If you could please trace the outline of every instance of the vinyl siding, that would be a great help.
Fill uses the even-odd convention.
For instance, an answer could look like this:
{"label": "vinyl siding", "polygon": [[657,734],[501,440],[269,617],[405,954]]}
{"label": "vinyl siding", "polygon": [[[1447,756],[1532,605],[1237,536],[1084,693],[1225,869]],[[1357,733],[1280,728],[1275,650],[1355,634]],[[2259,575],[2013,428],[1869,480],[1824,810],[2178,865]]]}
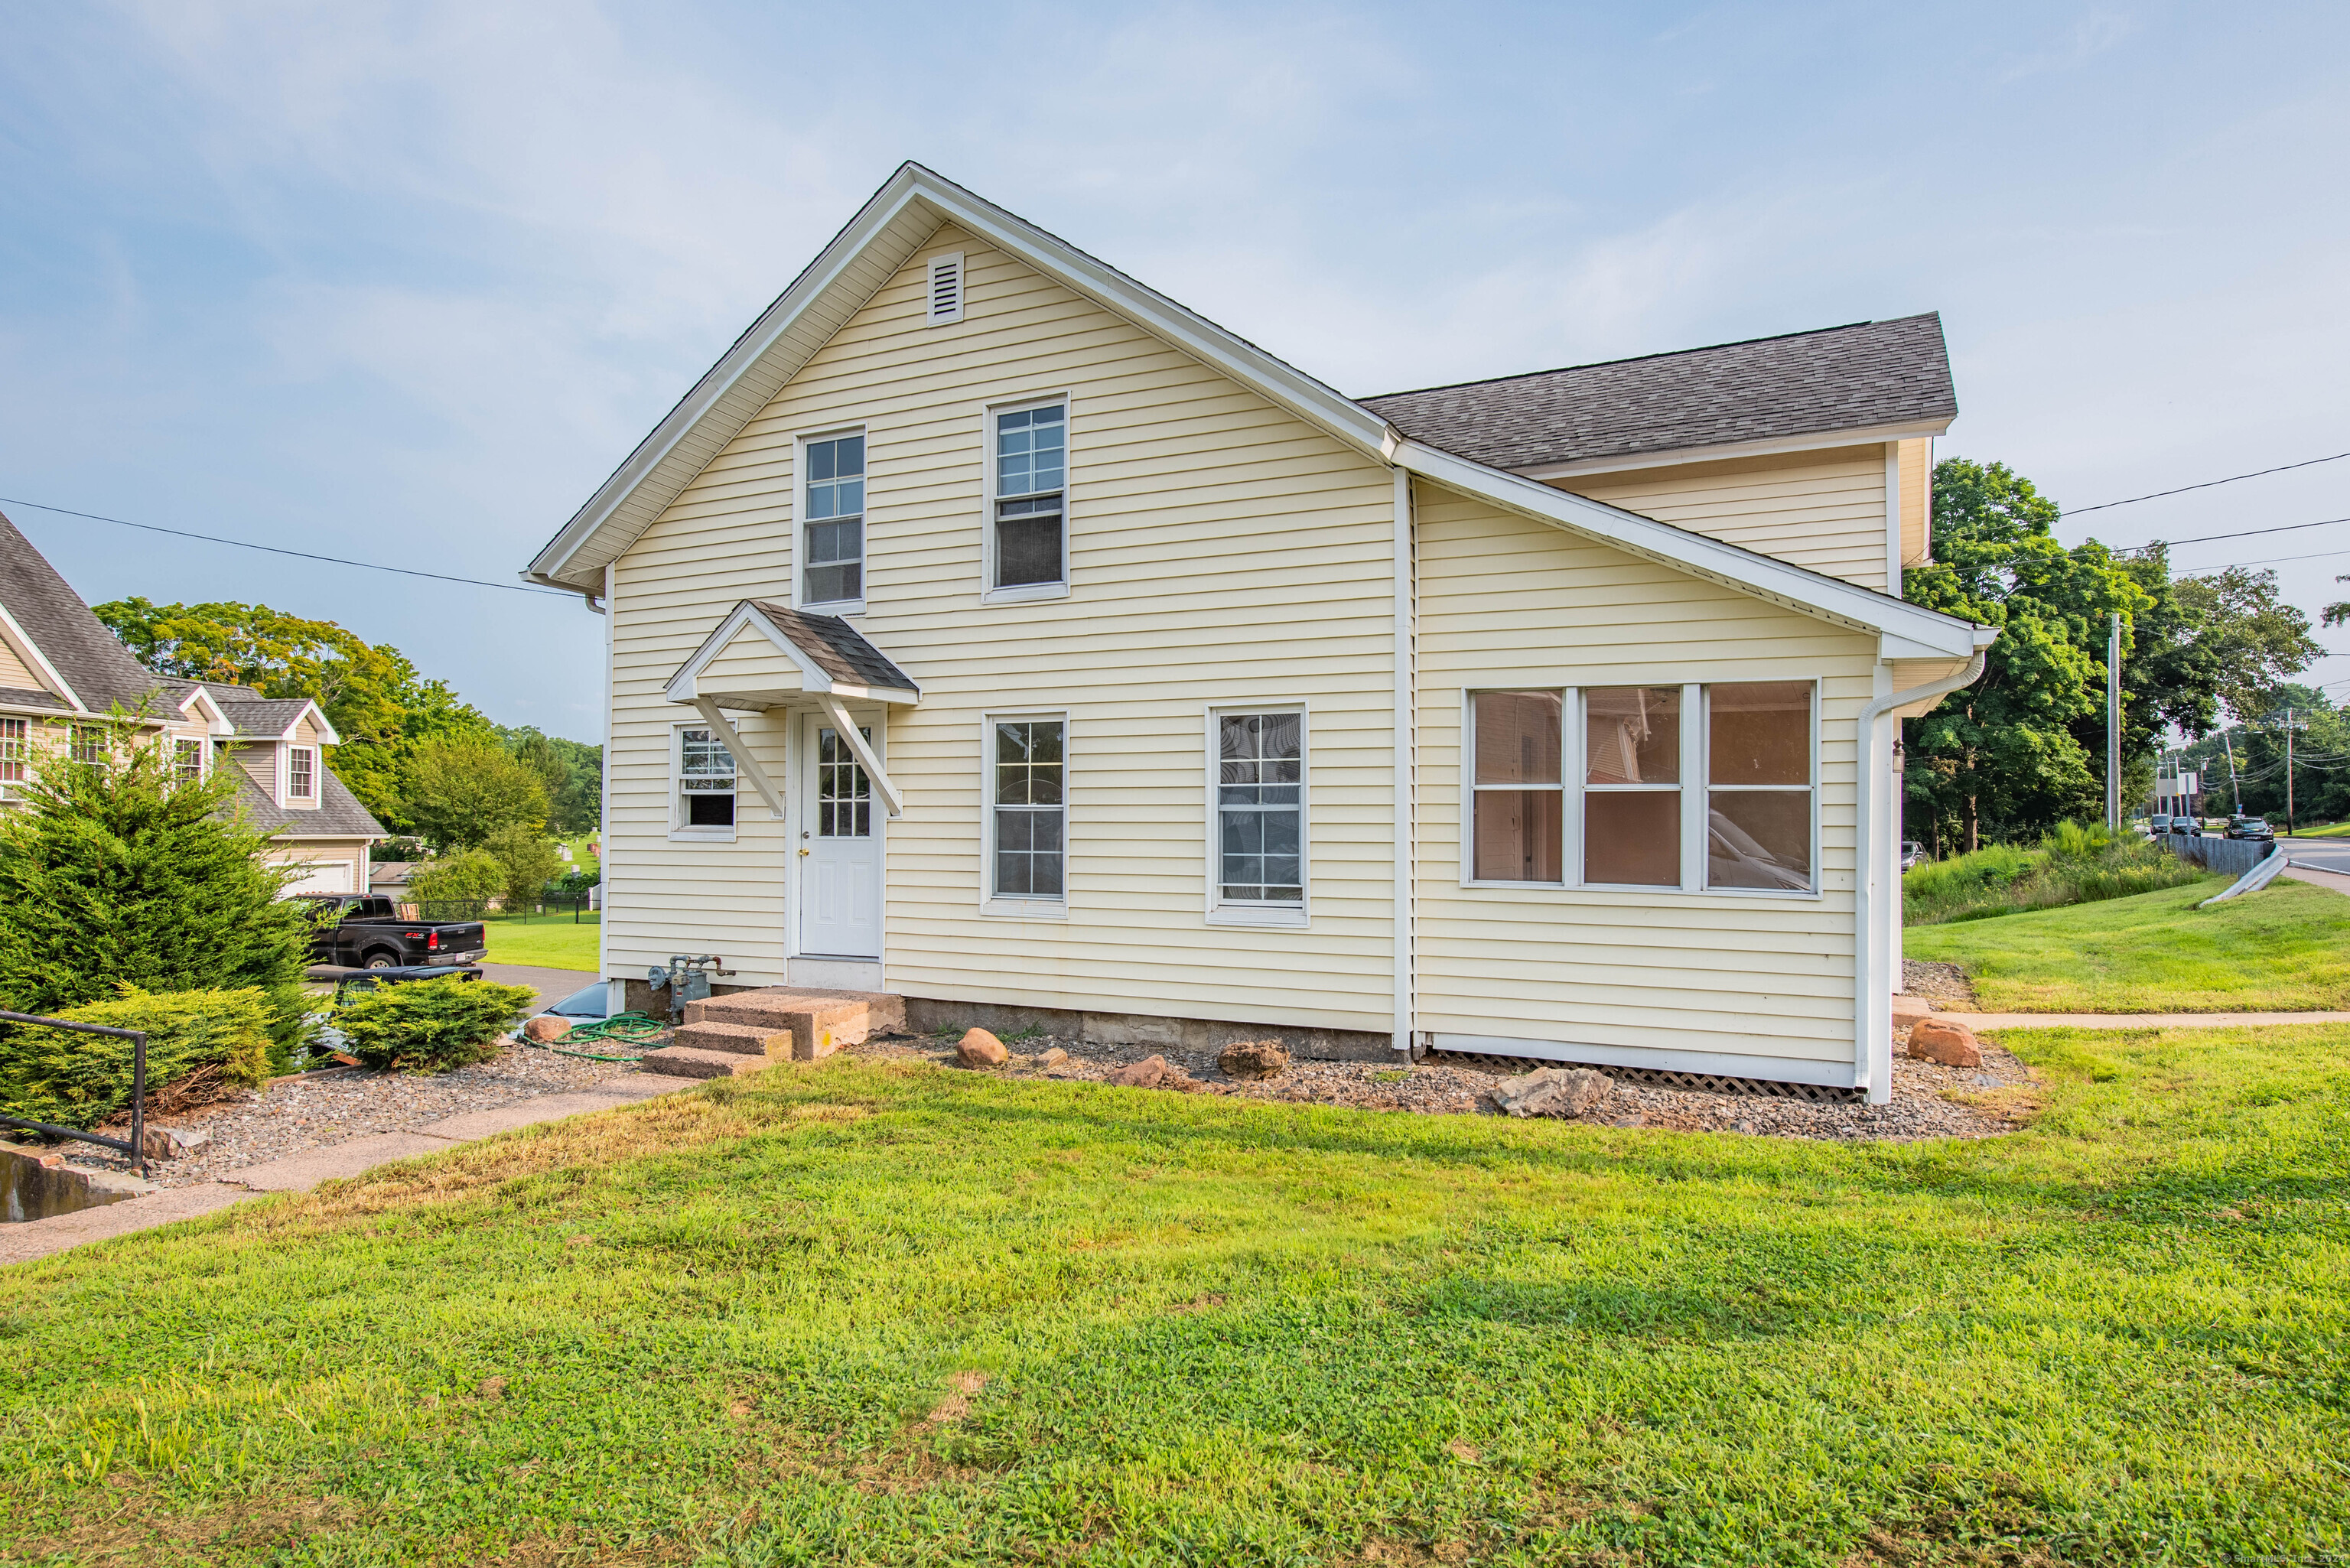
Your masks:
{"label": "vinyl siding", "polygon": [[1930,560],[1930,481],[1932,441],[1920,437],[1898,442],[1901,563],[1906,566],[1923,564]]}
{"label": "vinyl siding", "polygon": [[1887,462],[1884,443],[1870,445],[1680,464],[1664,468],[1564,477],[1550,482],[1565,490],[1881,592],[1887,578]]}
{"label": "vinyl siding", "polygon": [[5,642],[0,642],[0,687],[29,691],[47,691],[49,684],[32,670],[25,659]]}
{"label": "vinyl siding", "polygon": [[[867,636],[921,685],[922,702],[888,714],[882,749],[907,810],[886,826],[885,983],[909,995],[1103,1012],[1382,1031],[1391,1027],[1391,484],[1386,470],[1126,322],[965,234],[937,234],[760,410],[617,565],[611,609],[614,673],[606,945],[608,972],[619,977],[687,950],[719,951],[737,985],[785,981],[797,822],[775,822],[744,786],[733,843],[671,840],[668,735],[691,711],[663,697],[663,683],[739,598],[792,594],[795,437],[861,423],[868,449]],[[1311,924],[1304,929],[1234,929],[1208,921],[1206,711],[1209,706],[1302,701],[1309,711]],[[982,715],[1024,711],[1066,711],[1069,722],[1068,918],[1039,921],[982,915]],[[981,604],[983,410],[990,403],[1070,394],[1070,596],[1040,603]],[[783,709],[738,717],[743,740],[787,794],[807,787]],[[966,254],[965,319],[930,328],[921,315],[924,257],[951,248]],[[774,670],[745,649],[741,675]]]}
{"label": "vinyl siding", "polygon": [[[1773,1060],[1823,1064],[1823,1082],[1852,1064],[1854,792],[1856,714],[1872,695],[1874,641],[1431,486],[1422,486],[1418,504],[1419,1028],[1431,1032],[1738,1057],[1770,1077]],[[1470,690],[1757,680],[1819,681],[1819,896],[1815,898],[1462,885],[1463,693]]]}

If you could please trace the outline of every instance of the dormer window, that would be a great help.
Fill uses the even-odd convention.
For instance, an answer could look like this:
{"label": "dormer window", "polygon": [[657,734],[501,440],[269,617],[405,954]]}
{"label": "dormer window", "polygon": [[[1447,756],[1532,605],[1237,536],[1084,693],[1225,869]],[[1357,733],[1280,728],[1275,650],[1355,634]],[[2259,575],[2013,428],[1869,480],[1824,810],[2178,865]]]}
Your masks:
{"label": "dormer window", "polygon": [[190,784],[201,782],[204,775],[206,743],[201,739],[179,738],[173,742],[173,776],[177,784]]}
{"label": "dormer window", "polygon": [[315,800],[317,796],[317,750],[311,747],[295,746],[288,749],[287,794],[289,799],[305,801]]}

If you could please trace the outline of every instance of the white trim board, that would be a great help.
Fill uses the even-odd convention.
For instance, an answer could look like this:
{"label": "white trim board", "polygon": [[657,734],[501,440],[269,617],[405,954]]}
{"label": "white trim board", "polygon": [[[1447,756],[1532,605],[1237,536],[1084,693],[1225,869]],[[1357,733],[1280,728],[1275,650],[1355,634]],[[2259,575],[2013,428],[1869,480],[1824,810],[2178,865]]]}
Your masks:
{"label": "white trim board", "polygon": [[1760,456],[1871,445],[1908,439],[1929,438],[1947,432],[1950,420],[1934,420],[1811,432],[1797,436],[1720,443],[1716,445],[1674,448],[1534,465],[1508,470],[1523,477],[1546,481]]}

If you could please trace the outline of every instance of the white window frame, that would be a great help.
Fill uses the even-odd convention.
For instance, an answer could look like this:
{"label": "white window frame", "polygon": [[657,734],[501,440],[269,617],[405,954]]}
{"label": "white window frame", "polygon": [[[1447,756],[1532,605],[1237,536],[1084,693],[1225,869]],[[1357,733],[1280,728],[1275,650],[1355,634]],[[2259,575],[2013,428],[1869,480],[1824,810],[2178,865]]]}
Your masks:
{"label": "white window frame", "polygon": [[[958,251],[937,254],[924,258],[924,285],[923,306],[927,327],[939,327],[959,323],[963,319],[969,287],[969,279],[964,253]],[[940,313],[935,308],[939,270],[951,265],[955,273],[954,305],[951,312]]]}
{"label": "white window frame", "polygon": [[[1573,885],[1597,889],[1648,894],[1705,891],[1703,860],[1705,821],[1701,803],[1693,810],[1691,796],[1692,768],[1703,771],[1703,685],[1676,680],[1607,680],[1577,689],[1575,705],[1567,717],[1574,728],[1575,771],[1570,777],[1575,797]],[[1587,781],[1588,697],[1596,690],[1671,688],[1679,693],[1677,782],[1673,784],[1591,785]],[[1677,794],[1675,822],[1679,836],[1680,881],[1676,885],[1597,882],[1586,879],[1584,828],[1588,817],[1583,801],[1590,793],[1666,793],[1668,787]]]}
{"label": "white window frame", "polygon": [[[864,613],[871,588],[872,545],[872,441],[867,426],[858,423],[799,433],[795,437],[791,603],[793,607],[818,613],[847,617]],[[864,440],[864,503],[860,514],[859,596],[847,600],[809,600],[806,594],[809,469],[808,450],[810,446],[851,436]]]}
{"label": "white window frame", "polygon": [[[1203,725],[1205,856],[1205,921],[1211,925],[1272,929],[1303,929],[1309,925],[1313,892],[1311,815],[1312,718],[1305,700],[1288,698],[1211,704],[1206,709]],[[1220,720],[1228,716],[1293,714],[1300,719],[1300,798],[1299,802],[1301,899],[1295,904],[1227,899],[1222,897],[1221,828],[1218,793],[1220,779]]]}
{"label": "white window frame", "polygon": [[182,778],[181,762],[182,747],[195,747],[196,767],[193,782],[200,783],[209,776],[211,746],[206,739],[201,737],[175,736],[172,739],[172,776],[175,785],[192,781]]}
{"label": "white window frame", "polygon": [[[1031,602],[1068,597],[1073,573],[1070,554],[1076,440],[1073,395],[1066,390],[993,403],[982,410],[983,485],[981,513],[982,551],[980,597],[983,605]],[[1058,405],[1063,410],[1064,447],[1060,553],[1063,570],[1059,582],[998,587],[993,586],[997,564],[997,515],[998,457],[997,421],[999,416]]]}
{"label": "white window frame", "polygon": [[[1816,902],[1826,897],[1822,863],[1824,784],[1820,768],[1825,697],[1820,680],[1811,679],[1810,777],[1811,885],[1809,891],[1706,887],[1710,791],[1710,691],[1712,686],[1799,680],[1772,673],[1736,672],[1701,682],[1611,674],[1584,685],[1499,680],[1460,690],[1458,876],[1460,887],[1530,898],[1575,891]],[[1583,707],[1594,688],[1675,687],[1681,691],[1681,773],[1680,792],[1681,880],[1679,886],[1601,883],[1583,880],[1587,722]],[[1559,691],[1564,698],[1562,745],[1564,883],[1482,880],[1474,877],[1474,699],[1484,692]]]}
{"label": "white window frame", "polygon": [[668,777],[668,838],[673,841],[735,843],[742,816],[743,779],[740,758],[736,758],[735,822],[726,825],[688,825],[683,801],[683,749],[688,731],[710,732],[712,741],[723,746],[723,737],[705,720],[675,722],[670,728]]}
{"label": "white window frame", "polygon": [[[1464,688],[1461,693],[1460,875],[1461,887],[1552,892],[1579,885],[1581,834],[1579,790],[1574,786],[1581,766],[1580,700],[1577,688],[1536,681]],[[1481,879],[1475,876],[1475,726],[1476,699],[1482,695],[1517,692],[1559,693],[1562,698],[1562,881],[1545,882],[1513,879]],[[1490,788],[1504,790],[1512,786],[1496,785]]]}
{"label": "white window frame", "polygon": [[23,715],[0,715],[0,785],[29,782],[32,760],[31,739],[34,728],[31,721]]}
{"label": "white window frame", "polygon": [[[1823,694],[1819,680],[1782,682],[1802,684],[1810,688],[1808,750],[1809,785],[1801,787],[1810,796],[1808,867],[1811,885],[1808,890],[1705,887],[1703,890],[1711,896],[1787,900],[1817,900],[1824,897],[1824,879],[1821,873],[1821,719]],[[1771,683],[1770,676],[1708,682],[1703,688],[1706,711],[1700,728],[1700,789],[1705,798],[1697,814],[1698,849],[1700,859],[1697,876],[1701,888],[1708,872],[1704,863],[1711,794],[1715,786],[1711,783],[1711,693],[1716,685]],[[1728,789],[1766,789],[1795,794],[1800,786],[1726,785]]]}
{"label": "white window frame", "polygon": [[[286,794],[287,805],[301,803],[307,805],[317,805],[320,795],[318,747],[288,743],[286,749]],[[307,758],[309,768],[309,787],[307,793],[296,793],[296,758]]]}
{"label": "white window frame", "polygon": [[[978,906],[983,916],[1016,919],[1066,920],[1068,916],[1074,854],[1072,836],[1074,808],[1073,722],[1067,710],[1041,709],[992,711],[982,714],[979,726],[980,866],[978,882]],[[1063,731],[1063,782],[1061,808],[1063,823],[1063,892],[1058,898],[1016,895],[1000,898],[993,891],[995,863],[995,726],[1001,722],[1059,722]]]}

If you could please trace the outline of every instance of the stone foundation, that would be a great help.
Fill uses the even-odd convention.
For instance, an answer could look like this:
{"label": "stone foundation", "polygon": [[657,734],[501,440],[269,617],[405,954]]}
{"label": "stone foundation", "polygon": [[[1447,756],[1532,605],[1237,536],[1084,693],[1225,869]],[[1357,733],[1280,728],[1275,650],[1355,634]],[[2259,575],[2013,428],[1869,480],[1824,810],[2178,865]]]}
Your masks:
{"label": "stone foundation", "polygon": [[1293,1056],[1306,1059],[1387,1063],[1399,1059],[1389,1033],[1090,1012],[909,997],[905,1002],[909,1028],[923,1033],[978,1027],[1002,1037],[1035,1027],[1047,1033],[1107,1044],[1127,1044],[1214,1054],[1227,1045],[1243,1041],[1278,1040]]}

